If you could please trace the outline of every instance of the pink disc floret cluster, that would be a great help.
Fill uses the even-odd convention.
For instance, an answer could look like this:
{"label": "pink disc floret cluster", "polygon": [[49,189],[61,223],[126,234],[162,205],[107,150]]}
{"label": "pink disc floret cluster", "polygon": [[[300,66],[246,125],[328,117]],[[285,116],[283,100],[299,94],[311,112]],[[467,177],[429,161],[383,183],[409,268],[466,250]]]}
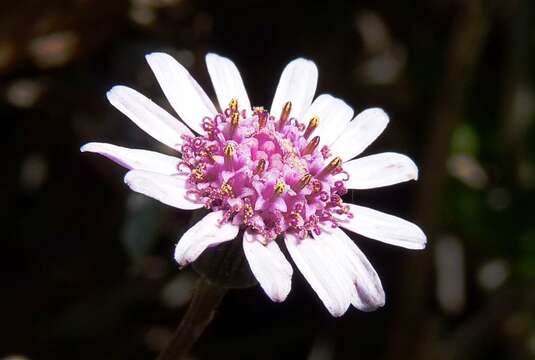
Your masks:
{"label": "pink disc floret cluster", "polygon": [[[189,174],[187,184],[189,197],[215,211],[224,210],[224,216],[221,221],[244,226],[262,235],[265,241],[271,241],[285,232],[291,232],[304,239],[310,230],[318,235],[322,232],[319,225],[337,227],[337,219],[352,216],[347,205],[342,204],[342,196],[348,192],[343,182],[349,180],[349,175],[343,171],[341,158],[331,156],[327,146],[318,149],[320,141],[319,136],[311,137],[311,134],[318,125],[320,119],[313,117],[307,125],[294,118],[289,118],[291,102],[285,104],[280,115],[276,117],[260,107],[254,108],[250,117],[245,110],[239,110],[237,100],[233,99],[227,109],[213,117],[205,117],[201,123],[206,135],[196,136],[183,135],[182,156],[179,170]],[[345,176],[333,176],[344,172]]]}

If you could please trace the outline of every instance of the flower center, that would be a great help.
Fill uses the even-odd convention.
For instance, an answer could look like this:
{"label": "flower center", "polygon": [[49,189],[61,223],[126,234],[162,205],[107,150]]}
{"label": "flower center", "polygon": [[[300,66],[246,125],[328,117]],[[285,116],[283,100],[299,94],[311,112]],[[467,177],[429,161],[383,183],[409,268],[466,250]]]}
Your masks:
{"label": "flower center", "polygon": [[223,210],[225,214],[224,220],[250,228],[262,234],[268,242],[284,232],[291,231],[304,238],[309,231],[321,233],[320,224],[336,227],[337,222],[334,216],[348,214],[348,208],[342,204],[341,198],[347,191],[342,180],[335,180],[335,175],[343,172],[341,159],[336,157],[329,161],[330,155],[327,145],[319,149],[320,136],[310,138],[320,121],[319,117],[312,117],[306,126],[295,118],[290,118],[292,103],[287,101],[278,117],[259,107],[254,108],[251,116],[239,109],[237,100],[233,99],[226,110],[213,118],[205,117],[202,124],[206,134],[195,137],[185,136],[182,148],[182,161],[178,169],[189,168],[188,192],[208,208],[215,210]]}

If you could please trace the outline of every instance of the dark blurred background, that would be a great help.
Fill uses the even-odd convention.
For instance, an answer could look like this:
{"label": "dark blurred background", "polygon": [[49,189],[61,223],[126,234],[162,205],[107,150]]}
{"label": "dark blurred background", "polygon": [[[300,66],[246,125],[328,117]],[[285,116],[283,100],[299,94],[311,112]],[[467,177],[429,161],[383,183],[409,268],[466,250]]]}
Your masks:
{"label": "dark blurred background", "polygon": [[203,57],[210,50],[233,59],[240,69],[253,104],[269,106],[282,69],[290,59],[302,56],[315,60],[320,72],[318,90],[343,98],[358,111],[371,106],[382,106],[392,117],[388,129],[367,152],[396,151],[410,155],[420,167],[420,181],[374,190],[351,193],[356,202],[412,220],[425,230],[430,244],[423,252],[410,251],[354,237],[380,274],[387,296],[387,306],[372,314],[350,309],[344,317],[334,320],[296,270],[290,296],[284,304],[272,304],[259,287],[229,291],[211,325],[193,349],[191,359],[449,359],[535,359],[535,224],[533,218],[535,195],[535,5],[531,0],[501,1],[482,0],[454,1],[241,1],[141,0],[119,1],[3,0],[0,6],[0,119],[2,126],[2,241],[0,267],[0,359],[153,359],[166,343],[185,311],[197,276],[192,269],[179,270],[172,257],[175,242],[185,230],[191,215],[130,192],[121,180],[125,170],[107,160],[78,152],[81,144],[97,140],[125,146],[164,150],[107,102],[104,93],[116,83],[132,86],[170,110],[143,56],[148,52],[167,51],[185,65],[213,97]]}

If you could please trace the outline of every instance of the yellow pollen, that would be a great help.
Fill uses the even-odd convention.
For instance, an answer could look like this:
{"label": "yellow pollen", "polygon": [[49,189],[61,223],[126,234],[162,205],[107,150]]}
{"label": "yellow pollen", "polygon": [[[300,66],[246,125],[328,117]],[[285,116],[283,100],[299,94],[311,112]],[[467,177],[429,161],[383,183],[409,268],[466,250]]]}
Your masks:
{"label": "yellow pollen", "polygon": [[226,182],[221,185],[221,190],[220,188],[221,193],[222,193],[229,196],[233,196],[233,189],[231,185]]}
{"label": "yellow pollen", "polygon": [[288,120],[292,107],[292,103],[289,101],[287,101],[284,105],[280,116],[279,129],[282,129],[285,125]]}
{"label": "yellow pollen", "polygon": [[229,108],[231,111],[233,113],[238,111],[238,100],[236,98],[232,98],[229,103]]}
{"label": "yellow pollen", "polygon": [[252,207],[249,203],[246,203],[244,206],[244,215],[245,219],[249,219],[254,213],[254,211]]}
{"label": "yellow pollen", "polygon": [[340,167],[342,163],[342,159],[340,157],[336,157],[330,162],[329,166],[330,166],[334,169]]}
{"label": "yellow pollen", "polygon": [[198,168],[194,168],[192,171],[193,176],[198,180],[203,180],[204,178],[204,174],[203,170],[202,170]]}
{"label": "yellow pollen", "polygon": [[314,151],[317,147],[318,146],[320,141],[320,137],[319,136],[315,136],[305,147],[303,150],[302,155],[310,154],[314,152]]}
{"label": "yellow pollen", "polygon": [[264,159],[260,159],[258,162],[256,169],[256,173],[260,176],[262,175],[265,169],[266,164],[266,160]]}
{"label": "yellow pollen", "polygon": [[319,178],[320,178],[327,175],[332,173],[338,168],[342,165],[342,159],[339,157],[335,157],[328,165],[323,168],[317,176]]}
{"label": "yellow pollen", "polygon": [[255,109],[255,113],[258,117],[259,125],[259,129],[261,129],[265,127],[267,123],[268,117],[268,112],[262,107],[256,107]]}
{"label": "yellow pollen", "polygon": [[231,158],[234,156],[235,152],[235,147],[233,144],[229,143],[224,147],[224,154],[226,158]]}
{"label": "yellow pollen", "polygon": [[234,112],[232,115],[231,120],[231,124],[234,128],[235,127],[238,125],[240,117],[240,114],[238,112]]}
{"label": "yellow pollen", "polygon": [[201,156],[205,157],[209,160],[211,164],[214,164],[215,160],[213,155],[211,151],[209,150],[202,150],[200,153]]}
{"label": "yellow pollen", "polygon": [[280,180],[278,180],[274,187],[274,190],[276,194],[280,195],[285,192],[286,188],[286,187],[285,183]]}
{"label": "yellow pollen", "polygon": [[291,215],[295,220],[299,222],[303,220],[302,216],[298,213],[296,212],[292,212]]}
{"label": "yellow pollen", "polygon": [[303,175],[296,185],[296,191],[300,191],[301,190],[310,183],[312,179],[312,175],[307,173],[308,174]]}
{"label": "yellow pollen", "polygon": [[318,116],[313,116],[310,120],[308,125],[303,136],[304,136],[305,139],[309,139],[308,138],[314,130],[318,127],[320,120]]}

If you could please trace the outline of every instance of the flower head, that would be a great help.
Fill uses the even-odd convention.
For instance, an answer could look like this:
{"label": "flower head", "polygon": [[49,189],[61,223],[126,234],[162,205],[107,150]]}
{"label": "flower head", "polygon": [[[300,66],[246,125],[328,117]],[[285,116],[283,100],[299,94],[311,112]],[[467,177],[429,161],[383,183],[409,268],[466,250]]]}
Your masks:
{"label": "flower head", "polygon": [[178,120],[135,90],[117,85],[108,92],[110,102],[150,135],[182,155],[178,158],[144,150],[129,149],[109,144],[91,143],[84,145],[80,150],[99,153],[130,169],[124,180],[130,188],[174,207],[190,210],[204,207],[213,211],[184,233],[175,250],[175,258],[182,267],[192,262],[207,248],[236,238],[240,228],[244,230],[243,248],[252,271],[267,295],[274,301],[284,301],[291,288],[292,268],[279,248],[277,238],[283,238],[291,258],[333,316],[341,316],[351,304],[365,312],[383,306],[385,296],[379,277],[365,256],[341,228],[387,243],[412,249],[423,249],[427,238],[415,224],[378,211],[344,202],[343,197],[349,189],[366,189],[390,185],[417,178],[417,167],[408,157],[395,153],[382,153],[352,160],[380,135],[389,121],[385,112],[377,108],[365,110],[352,119],[354,111],[343,101],[327,94],[320,95],[313,102],[317,81],[317,68],[313,62],[301,58],[290,62],[283,71],[270,110],[259,107],[252,108],[240,75],[236,67],[230,60],[214,54],[207,54],[206,61],[220,107],[219,112],[204,91],[183,67],[170,56],[162,53],[147,54],[147,60],[171,105],[183,121]]}

